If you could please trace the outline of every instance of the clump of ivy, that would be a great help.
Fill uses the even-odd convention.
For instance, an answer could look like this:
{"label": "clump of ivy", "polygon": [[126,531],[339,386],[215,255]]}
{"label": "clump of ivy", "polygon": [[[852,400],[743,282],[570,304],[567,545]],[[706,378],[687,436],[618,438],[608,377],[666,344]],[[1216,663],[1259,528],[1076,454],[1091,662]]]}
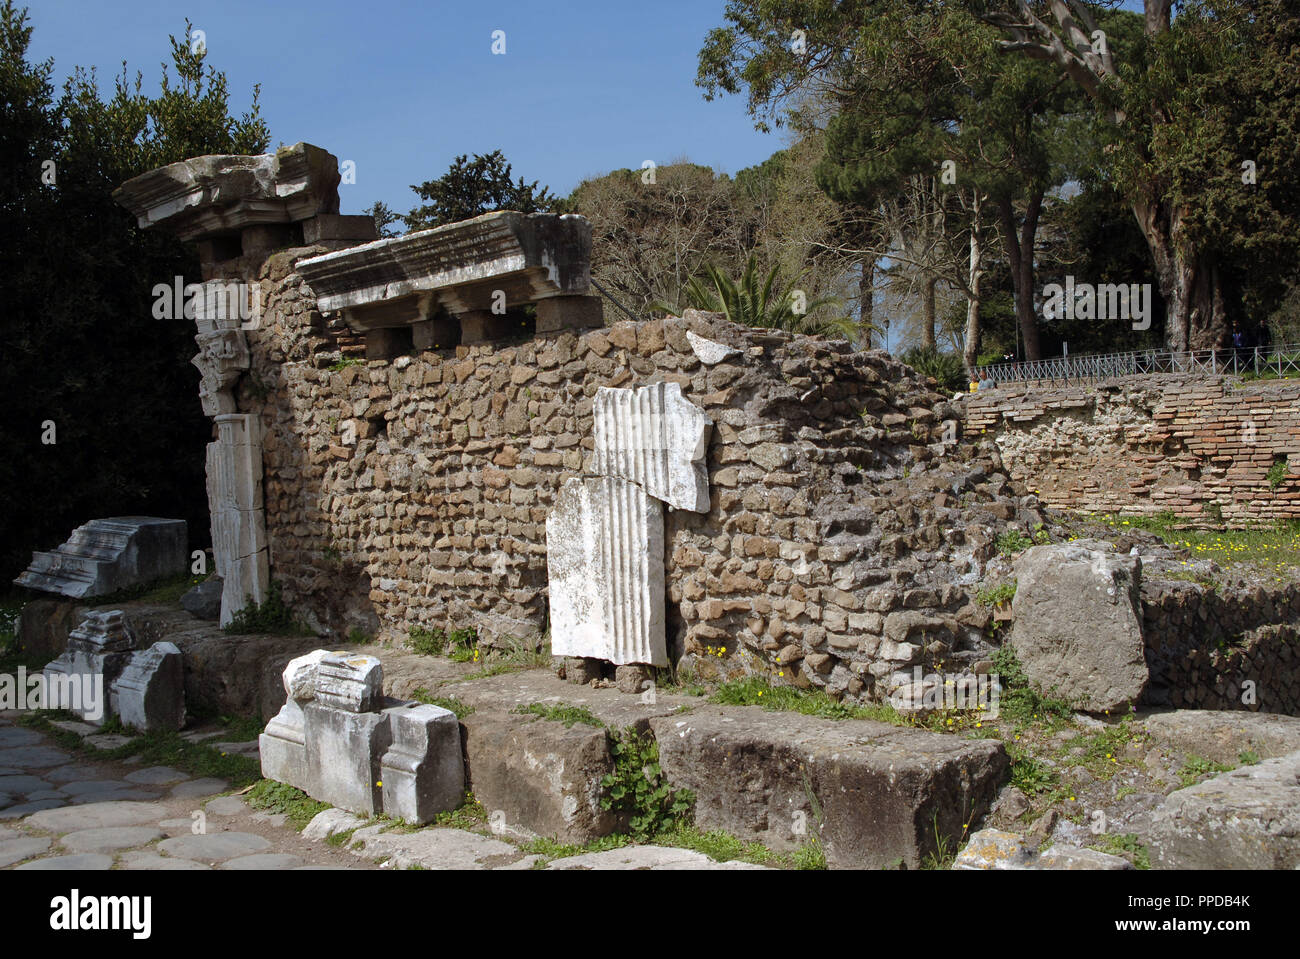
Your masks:
{"label": "clump of ivy", "polygon": [[687,789],[673,789],[661,767],[657,743],[650,733],[638,734],[633,726],[622,731],[612,733],[611,753],[614,761],[614,771],[603,778],[601,783],[604,794],[601,799],[602,808],[629,815],[629,832],[638,841],[648,841],[659,834],[690,822],[695,796]]}
{"label": "clump of ivy", "polygon": [[313,631],[296,618],[291,609],[284,603],[280,583],[273,581],[268,588],[266,600],[259,605],[251,602],[233,615],[231,621],[224,628],[225,632],[233,634],[284,634],[311,635]]}
{"label": "clump of ivy", "polygon": [[364,361],[358,357],[344,357],[327,368],[329,372],[339,372],[351,366],[361,365]]}

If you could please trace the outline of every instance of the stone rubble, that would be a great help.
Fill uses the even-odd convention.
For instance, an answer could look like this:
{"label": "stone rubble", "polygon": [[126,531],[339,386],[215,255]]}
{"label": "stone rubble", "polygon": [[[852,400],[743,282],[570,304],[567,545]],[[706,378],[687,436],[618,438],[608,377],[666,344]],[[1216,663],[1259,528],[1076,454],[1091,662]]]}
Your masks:
{"label": "stone rubble", "polygon": [[1083,847],[1055,843],[1041,852],[1018,834],[994,829],[985,829],[974,833],[954,862],[953,870],[1133,870],[1134,866],[1123,858]]}

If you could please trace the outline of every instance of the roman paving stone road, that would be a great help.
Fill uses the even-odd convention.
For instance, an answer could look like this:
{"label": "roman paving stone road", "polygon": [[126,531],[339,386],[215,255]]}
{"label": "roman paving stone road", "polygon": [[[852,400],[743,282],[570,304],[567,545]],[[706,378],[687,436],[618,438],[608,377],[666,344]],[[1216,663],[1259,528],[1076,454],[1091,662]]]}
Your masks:
{"label": "roman paving stone road", "polygon": [[[334,808],[323,813],[301,834],[282,815],[252,809],[219,779],[196,779],[176,769],[122,761],[83,760],[56,746],[49,736],[15,724],[16,711],[0,714],[0,869],[84,870],[333,869],[526,869],[543,866],[542,857],[523,853],[516,845],[488,835],[449,827],[431,827],[412,832],[384,832],[385,827]],[[740,862],[717,863],[695,851],[655,846],[636,846],[556,860],[545,866],[552,869],[763,869]],[[189,738],[219,741],[225,731],[218,727],[186,733]],[[332,845],[325,840],[329,835],[357,828],[346,844]],[[256,756],[256,742],[228,747]]]}
{"label": "roman paving stone road", "polygon": [[[0,718],[0,869],[253,869],[378,868],[376,863],[325,843],[306,840],[280,816],[251,809],[238,796],[224,795],[229,784],[218,779],[197,779],[169,767],[146,767],[126,761],[84,761],[57,747],[45,734],[13,724],[12,718]],[[203,833],[196,835],[195,826],[202,820]],[[208,734],[222,739],[218,728]]]}

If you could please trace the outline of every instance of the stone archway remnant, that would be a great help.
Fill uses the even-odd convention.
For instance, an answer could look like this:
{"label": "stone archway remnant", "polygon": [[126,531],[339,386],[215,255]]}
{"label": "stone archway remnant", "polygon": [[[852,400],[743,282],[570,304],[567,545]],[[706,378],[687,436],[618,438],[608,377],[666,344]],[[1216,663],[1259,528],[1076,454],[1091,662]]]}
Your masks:
{"label": "stone archway remnant", "polygon": [[[240,409],[235,390],[241,377],[251,368],[251,355],[246,332],[257,328],[246,321],[250,304],[260,314],[257,272],[268,249],[311,240],[330,248],[376,235],[371,217],[339,215],[337,158],[317,146],[301,143],[261,156],[220,155],[199,157],[160,167],[125,182],[113,196],[134,214],[141,229],[159,228],[184,241],[197,241],[203,279],[192,307],[199,353],[193,360],[201,375],[199,394],[204,413],[214,418],[215,440],[207,446],[207,485],[216,573],[223,579],[220,625],[227,625],[238,610],[267,600],[270,575],[262,489],[261,427],[256,414]],[[254,302],[235,303],[232,310],[232,294]]]}

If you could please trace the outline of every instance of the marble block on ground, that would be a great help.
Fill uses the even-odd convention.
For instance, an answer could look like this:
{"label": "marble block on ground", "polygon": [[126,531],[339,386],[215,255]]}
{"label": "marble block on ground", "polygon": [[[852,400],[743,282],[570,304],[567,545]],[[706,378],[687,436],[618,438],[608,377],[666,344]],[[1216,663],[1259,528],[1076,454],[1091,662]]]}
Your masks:
{"label": "marble block on ground", "polygon": [[350,712],[367,712],[376,709],[382,697],[383,677],[382,663],[374,656],[343,653],[328,653],[316,663],[315,701],[323,705]]}
{"label": "marble block on ground", "polygon": [[102,725],[111,710],[111,692],[113,685],[131,660],[135,637],[125,623],[121,610],[95,610],[69,636],[67,651],[44,667],[44,708],[65,709],[96,725]]}
{"label": "marble block on ground", "polygon": [[459,721],[453,712],[428,704],[410,704],[388,708],[384,712],[389,717],[392,741],[381,762],[382,801],[385,814],[413,823],[427,823],[440,813],[457,808],[463,802],[465,785]]}
{"label": "marble block on ground", "polygon": [[316,701],[303,706],[306,772],[311,789],[304,789],[314,798],[347,810],[372,816],[383,811],[381,757],[391,743],[391,730],[388,716],[378,712],[350,712],[330,707]]}
{"label": "marble block on ground", "polygon": [[265,778],[289,784],[310,794],[315,794],[316,788],[308,773],[305,738],[305,718],[301,704],[314,700],[318,663],[328,654],[326,650],[318,649],[290,661],[282,672],[282,680],[287,696],[286,702],[279,712],[267,725],[259,738],[259,751],[262,773]]}
{"label": "marble block on ground", "polygon": [[52,551],[34,553],[31,565],[14,582],[20,586],[75,598],[102,596],[132,586],[149,582],[186,571],[189,561],[187,527],[185,520],[138,516],[94,519],[73,531],[67,542]]}
{"label": "marble block on ground", "polygon": [[146,650],[135,652],[113,686],[112,698],[113,710],[125,725],[145,732],[182,729],[186,721],[183,657],[178,647],[170,642],[158,642]]}

